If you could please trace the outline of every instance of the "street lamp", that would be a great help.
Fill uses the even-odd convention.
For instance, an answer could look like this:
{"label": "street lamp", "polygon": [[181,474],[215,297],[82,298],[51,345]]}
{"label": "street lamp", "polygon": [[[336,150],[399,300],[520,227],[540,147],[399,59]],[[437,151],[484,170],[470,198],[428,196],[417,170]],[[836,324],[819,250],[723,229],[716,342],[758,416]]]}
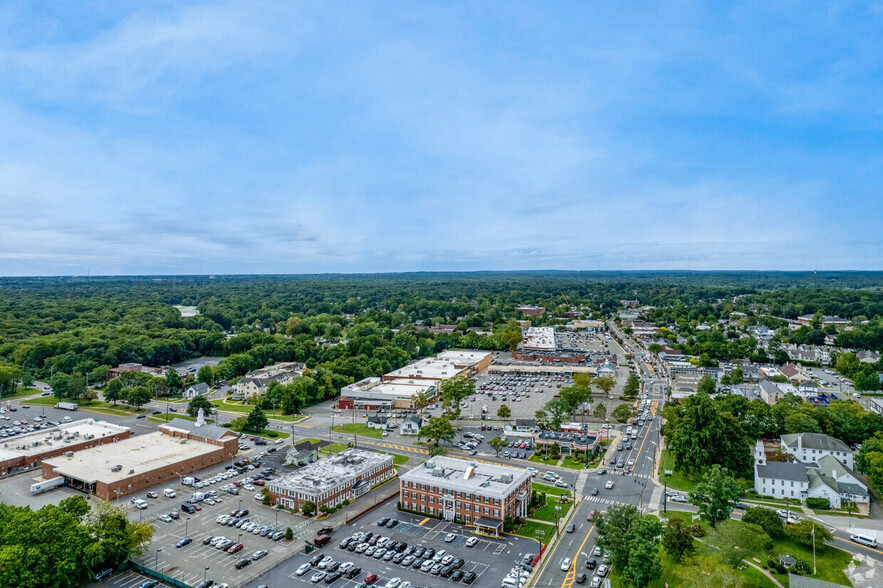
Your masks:
{"label": "street lamp", "polygon": [[205,567],[204,572],[204,580],[203,585],[205,585],[207,578],[207,571],[211,568],[209,567]]}
{"label": "street lamp", "polygon": [[190,517],[186,517],[185,520],[185,537],[189,536],[188,535],[187,531],[188,527],[188,523],[190,519]]}
{"label": "street lamp", "polygon": [[155,565],[154,569],[157,570],[158,570],[158,555],[162,550],[161,548],[155,550]]}

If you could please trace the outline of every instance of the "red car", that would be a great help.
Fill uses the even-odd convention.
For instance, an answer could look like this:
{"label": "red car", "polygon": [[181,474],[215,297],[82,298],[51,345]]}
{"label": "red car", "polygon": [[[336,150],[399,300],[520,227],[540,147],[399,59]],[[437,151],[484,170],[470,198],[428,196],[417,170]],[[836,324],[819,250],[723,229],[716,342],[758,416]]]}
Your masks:
{"label": "red car", "polygon": [[364,578],[364,582],[367,584],[371,584],[376,581],[378,577],[376,573],[370,573]]}
{"label": "red car", "polygon": [[200,511],[202,510],[201,506],[197,504],[193,504],[193,508],[194,506],[195,510]]}
{"label": "red car", "polygon": [[588,514],[587,516],[587,520],[590,521],[592,521],[594,517],[596,511],[595,510],[591,510]]}
{"label": "red car", "polygon": [[226,551],[230,554],[233,554],[243,549],[244,545],[240,543],[235,544],[233,545]]}
{"label": "red car", "polygon": [[255,441],[256,438],[254,436],[250,436],[252,437],[249,437],[250,442],[251,441]]}
{"label": "red car", "polygon": [[263,486],[265,485],[265,481],[263,480],[255,480],[251,483],[254,485],[259,486]]}

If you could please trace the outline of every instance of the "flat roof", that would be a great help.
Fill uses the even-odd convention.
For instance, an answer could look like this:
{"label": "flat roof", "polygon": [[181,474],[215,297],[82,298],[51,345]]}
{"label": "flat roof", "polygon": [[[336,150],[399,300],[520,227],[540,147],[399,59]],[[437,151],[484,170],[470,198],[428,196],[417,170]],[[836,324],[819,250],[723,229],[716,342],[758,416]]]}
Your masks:
{"label": "flat roof", "polygon": [[527,331],[523,338],[523,342],[522,346],[525,350],[529,349],[552,350],[556,349],[555,335],[553,327],[530,327]]}
{"label": "flat roof", "polygon": [[[531,476],[526,470],[481,462],[472,462],[468,460],[443,456],[436,456],[400,476],[401,480],[438,486],[448,489],[504,498]],[[511,480],[504,481],[504,476],[511,476]],[[472,473],[467,478],[467,471]]]}
{"label": "flat roof", "polygon": [[131,428],[89,418],[85,418],[29,433],[3,439],[0,448],[0,461],[26,456],[32,456],[74,443],[86,441],[88,437],[101,438],[131,430]]}
{"label": "flat roof", "polygon": [[437,359],[447,360],[459,365],[471,366],[479,362],[491,354],[491,352],[480,350],[447,350],[437,354]]}
{"label": "flat roof", "polygon": [[[116,442],[76,452],[70,458],[62,456],[44,460],[44,464],[53,466],[58,475],[62,475],[88,483],[103,482],[110,484],[140,474],[196,457],[208,454],[218,450],[219,446],[190,439],[178,438],[159,432],[140,435]],[[110,471],[116,465],[124,466],[118,471]]]}
{"label": "flat roof", "polygon": [[393,462],[393,455],[353,448],[349,448],[330,457],[321,459],[295,471],[284,475],[268,484],[273,490],[303,492],[309,495],[325,492],[374,468],[381,467],[387,462]]}

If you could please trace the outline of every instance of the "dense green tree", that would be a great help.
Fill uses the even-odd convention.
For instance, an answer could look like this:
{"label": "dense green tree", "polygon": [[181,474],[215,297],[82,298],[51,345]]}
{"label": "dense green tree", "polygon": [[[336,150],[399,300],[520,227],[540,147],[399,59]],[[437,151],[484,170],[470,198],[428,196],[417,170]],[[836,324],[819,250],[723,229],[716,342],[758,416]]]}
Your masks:
{"label": "dense green tree", "polygon": [[495,452],[498,457],[501,450],[508,446],[507,441],[502,440],[501,436],[497,436],[487,442]]}
{"label": "dense green tree", "polygon": [[698,507],[701,517],[706,520],[714,527],[719,523],[729,518],[741,493],[741,488],[734,478],[730,476],[727,470],[716,463],[705,474],[702,481],[690,496],[690,502]]}
{"label": "dense green tree", "polygon": [[600,389],[604,393],[605,397],[609,397],[610,392],[612,391],[616,384],[615,379],[611,376],[602,376],[597,378],[593,381],[593,385]]}
{"label": "dense green tree", "polygon": [[57,398],[63,398],[67,396],[69,375],[59,372],[52,375],[49,380],[49,384],[53,391],[53,395]]}
{"label": "dense green tree", "polygon": [[66,397],[75,400],[79,399],[86,391],[86,379],[81,373],[77,372],[68,378],[66,392]]}
{"label": "dense green tree", "polygon": [[715,394],[717,391],[716,385],[714,379],[707,375],[706,375],[701,378],[697,387],[697,393],[703,393],[709,395],[709,396]]}
{"label": "dense green tree", "polygon": [[636,399],[640,391],[640,381],[638,377],[634,372],[630,372],[629,376],[624,386],[623,393],[623,399]]}
{"label": "dense green tree", "polygon": [[0,365],[0,398],[15,394],[17,387],[17,383],[22,377],[23,373],[18,367],[10,365]]}
{"label": "dense green tree", "polygon": [[706,542],[718,548],[718,557],[725,563],[734,567],[739,566],[743,559],[749,560],[754,557],[761,558],[772,546],[772,541],[762,528],[756,525],[728,519],[719,523],[706,539]]}
{"label": "dense green tree", "polygon": [[175,368],[169,367],[167,371],[165,376],[167,385],[167,389],[172,393],[179,391],[183,388],[183,383],[180,376]]}
{"label": "dense green tree", "polygon": [[451,442],[456,435],[456,431],[448,419],[441,417],[431,417],[418,433],[418,438],[426,438],[434,441],[434,445],[438,446],[440,441],[444,441]]}
{"label": "dense green tree", "polygon": [[256,433],[260,433],[267,428],[269,422],[264,412],[260,406],[255,406],[249,413],[246,419],[244,430]]}
{"label": "dense green tree", "polygon": [[673,517],[665,524],[662,539],[662,545],[667,554],[679,562],[682,562],[684,558],[692,556],[696,551],[692,529],[679,518]]}
{"label": "dense green tree", "polygon": [[758,525],[773,539],[777,539],[784,536],[784,525],[782,520],[774,510],[762,507],[747,507],[741,520],[745,523]]}
{"label": "dense green tree", "polygon": [[634,505],[624,505],[614,504],[605,512],[596,515],[595,522],[598,538],[596,544],[610,556],[612,566],[621,571],[621,578],[627,586],[644,586],[660,575],[661,571],[658,549],[662,526],[656,517],[642,517]]}
{"label": "dense green tree", "polygon": [[133,407],[138,408],[148,403],[152,399],[152,395],[146,386],[136,386],[136,387],[128,389],[125,398],[126,402]]}
{"label": "dense green tree", "polygon": [[744,383],[744,372],[741,368],[737,367],[732,370],[731,381],[734,385],[738,385]]}
{"label": "dense green tree", "polygon": [[612,410],[612,415],[618,422],[623,423],[627,422],[631,418],[633,414],[632,406],[627,403],[621,403]]}
{"label": "dense green tree", "polygon": [[196,417],[200,408],[204,410],[204,415],[211,415],[214,407],[206,396],[198,395],[188,402],[187,412],[191,417]]}
{"label": "dense green tree", "polygon": [[785,529],[785,535],[807,546],[812,546],[815,539],[815,545],[817,550],[824,550],[827,543],[833,540],[833,535],[823,525],[819,525],[810,520],[805,519],[797,523],[787,525]]}
{"label": "dense green tree", "polygon": [[595,405],[593,412],[594,417],[602,420],[606,418],[607,414],[607,407],[602,403],[600,402]]}
{"label": "dense green tree", "polygon": [[505,419],[511,417],[511,410],[508,405],[503,404],[498,408],[497,415],[500,418]]}

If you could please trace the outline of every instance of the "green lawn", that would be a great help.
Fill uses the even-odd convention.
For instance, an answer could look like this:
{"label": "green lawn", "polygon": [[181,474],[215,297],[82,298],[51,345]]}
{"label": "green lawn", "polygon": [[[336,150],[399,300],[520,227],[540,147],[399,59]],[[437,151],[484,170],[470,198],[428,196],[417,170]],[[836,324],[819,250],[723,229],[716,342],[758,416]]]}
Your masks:
{"label": "green lawn", "polygon": [[33,388],[26,388],[19,386],[14,394],[4,395],[0,397],[0,401],[7,401],[13,399],[42,393],[41,391]]}
{"label": "green lawn", "polygon": [[540,523],[532,521],[527,521],[515,534],[537,540],[546,545],[547,545],[553,536],[555,531],[554,525],[550,524]]}
{"label": "green lawn", "polygon": [[409,457],[402,455],[393,454],[394,460],[394,465],[397,466],[401,465],[405,463],[409,460]]}
{"label": "green lawn", "polygon": [[328,456],[333,455],[347,449],[347,445],[343,443],[333,442],[326,446],[321,449],[320,452]]}
{"label": "green lawn", "polygon": [[[171,413],[162,413],[160,414],[147,416],[147,420],[156,422],[165,423],[170,421],[175,418],[178,418],[191,421],[195,421],[197,419],[187,414]],[[205,422],[208,423],[214,423],[214,419],[206,419]]]}
{"label": "green lawn", "polygon": [[[667,478],[667,484],[668,488],[687,492],[693,492],[696,488],[701,480],[698,473],[693,476],[689,476],[675,471],[671,476],[660,476]],[[674,458],[667,449],[662,452],[660,472],[664,472],[667,470],[674,470]]]}
{"label": "green lawn", "polygon": [[571,491],[567,489],[555,487],[543,484],[537,483],[532,483],[532,489],[537,492],[542,493],[549,494],[553,495],[557,497],[562,494],[566,494],[569,498],[571,495]]}
{"label": "green lawn", "polygon": [[528,460],[538,464],[549,465],[556,465],[559,460],[559,458],[554,459],[550,458],[546,460],[543,459],[543,453],[535,453],[530,456]]}
{"label": "green lawn", "polygon": [[[244,414],[248,414],[253,410],[254,406],[235,401],[225,399],[211,400],[212,405],[222,411],[233,412]],[[268,419],[289,422],[297,422],[303,420],[306,416],[284,415],[279,412],[274,412],[273,409],[264,411]]]}
{"label": "green lawn", "polygon": [[[78,402],[80,409],[83,409],[118,416],[131,416],[145,413],[147,409],[141,408],[135,408],[119,403],[115,406],[111,403],[96,400],[89,403],[88,404],[82,401]],[[68,399],[58,399],[53,396],[41,397],[28,400],[26,404],[37,406],[54,406],[59,402],[73,402]]]}
{"label": "green lawn", "polygon": [[[848,586],[852,584],[843,571],[850,562],[852,557],[849,553],[831,546],[817,547],[816,552],[816,561],[818,574],[809,576],[817,579]],[[773,541],[773,552],[776,556],[784,554],[788,554],[811,565],[813,560],[812,546],[807,547],[787,538]],[[787,585],[787,576],[774,575],[779,581]]]}
{"label": "green lawn", "polygon": [[533,515],[530,515],[530,518],[551,522],[555,522],[555,507],[560,505],[561,509],[559,519],[565,518],[572,505],[569,501],[563,504],[560,504],[558,498],[547,495],[546,498],[546,506],[542,507],[535,511]]}
{"label": "green lawn", "polygon": [[382,430],[373,428],[369,428],[363,423],[348,423],[346,424],[336,425],[332,427],[333,431],[346,434],[354,434],[378,439],[382,438]]}
{"label": "green lawn", "polygon": [[574,462],[572,456],[567,456],[561,465],[566,468],[573,469],[577,470],[585,468],[585,462]]}
{"label": "green lawn", "polygon": [[321,441],[319,439],[311,438],[302,438],[295,441],[294,445],[307,441],[309,441],[313,446]]}
{"label": "green lawn", "polygon": [[[260,433],[248,432],[244,432],[237,428],[232,426],[228,423],[224,423],[222,426],[234,431],[243,433],[243,439],[253,436],[262,436],[268,439],[277,439],[279,438],[286,439],[291,436],[289,433],[267,429],[262,430]],[[273,436],[269,435],[273,432]]]}

